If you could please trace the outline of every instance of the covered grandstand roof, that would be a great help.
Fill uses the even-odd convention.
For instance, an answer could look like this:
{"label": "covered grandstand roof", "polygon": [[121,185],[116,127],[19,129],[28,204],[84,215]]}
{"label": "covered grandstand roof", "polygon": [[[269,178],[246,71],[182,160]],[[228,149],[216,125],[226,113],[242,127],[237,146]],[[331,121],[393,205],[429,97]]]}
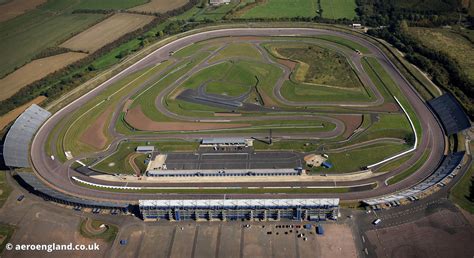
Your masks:
{"label": "covered grandstand roof", "polygon": [[35,133],[45,120],[51,116],[51,113],[34,104],[33,104],[18,117],[10,129],[6,137],[3,150],[3,154],[6,165],[10,167],[30,167],[29,160],[29,145]]}
{"label": "covered grandstand roof", "polygon": [[198,200],[139,200],[139,206],[142,207],[177,208],[218,208],[225,207],[232,208],[257,207],[310,207],[333,206],[339,206],[339,198],[325,198],[323,199],[220,199]]}
{"label": "covered grandstand roof", "polygon": [[208,138],[202,139],[202,144],[244,144],[246,143],[246,139],[245,138],[235,137],[224,137],[222,138]]}
{"label": "covered grandstand roof", "polygon": [[127,208],[128,204],[108,202],[99,201],[83,199],[76,197],[64,194],[53,189],[47,186],[32,173],[26,172],[19,172],[18,175],[22,180],[36,191],[51,198],[58,200],[61,200],[65,202],[85,206],[107,207],[114,208]]}
{"label": "covered grandstand roof", "polygon": [[469,119],[464,111],[462,107],[452,94],[448,93],[436,98],[429,101],[428,102],[437,115],[441,122],[448,136],[459,132],[470,127],[471,125]]}
{"label": "covered grandstand roof", "polygon": [[431,187],[435,185],[442,180],[452,173],[455,168],[459,165],[463,158],[465,152],[458,152],[447,155],[437,170],[422,182],[406,190],[393,194],[365,200],[363,202],[369,205],[374,205],[381,204],[404,199],[422,192]]}

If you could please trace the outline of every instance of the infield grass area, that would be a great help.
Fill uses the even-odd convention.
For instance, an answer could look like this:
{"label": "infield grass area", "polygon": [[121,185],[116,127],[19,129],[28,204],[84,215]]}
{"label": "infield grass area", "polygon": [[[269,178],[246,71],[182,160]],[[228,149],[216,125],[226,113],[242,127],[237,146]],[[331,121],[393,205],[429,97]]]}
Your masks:
{"label": "infield grass area", "polygon": [[428,150],[426,151],[425,151],[420,159],[412,166],[406,170],[389,179],[387,182],[390,185],[397,183],[403,180],[411,175],[415,172],[425,163],[428,158],[429,154],[430,151]]}
{"label": "infield grass area", "polygon": [[288,59],[298,61],[299,65],[296,70],[294,77],[297,81],[315,84],[341,87],[346,88],[358,88],[362,86],[356,74],[353,70],[346,57],[342,54],[330,49],[317,46],[313,44],[290,44],[284,45],[280,44],[278,45],[271,45],[271,49],[274,49],[280,55]]}
{"label": "infield grass area", "polygon": [[259,60],[263,59],[261,54],[252,44],[248,43],[231,43],[218,52],[219,53],[209,60],[210,63],[216,62],[220,60],[227,59],[232,58],[230,57],[239,58],[246,58]]}
{"label": "infield grass area", "polygon": [[291,81],[285,81],[281,90],[281,93],[284,98],[290,101],[298,102],[301,101],[312,101],[335,102],[342,102],[346,101],[353,102],[366,102],[372,99],[365,90],[361,89],[355,90],[351,90],[325,86],[321,85],[314,85],[298,83]]}
{"label": "infield grass area", "polygon": [[379,161],[399,153],[407,149],[408,146],[404,144],[394,144],[390,143],[381,144],[377,143],[372,145],[348,151],[341,152],[337,153],[331,153],[331,151],[326,151],[329,155],[328,161],[333,164],[333,168],[325,168],[321,167],[313,168],[312,172],[344,173],[351,172],[355,172],[361,170],[361,168]]}

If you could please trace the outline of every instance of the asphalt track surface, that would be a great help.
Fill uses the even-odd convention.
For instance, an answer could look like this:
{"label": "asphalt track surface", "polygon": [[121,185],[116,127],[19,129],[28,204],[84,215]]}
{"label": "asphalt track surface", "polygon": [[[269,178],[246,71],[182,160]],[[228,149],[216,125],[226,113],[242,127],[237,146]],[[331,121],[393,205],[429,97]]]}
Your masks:
{"label": "asphalt track surface", "polygon": [[[80,177],[88,181],[112,185],[125,185],[121,182],[113,183],[84,177],[57,161],[53,161],[45,152],[45,147],[48,136],[57,123],[96,96],[105,88],[134,72],[161,62],[169,58],[169,53],[180,49],[192,43],[216,37],[237,36],[274,36],[291,35],[312,36],[321,34],[339,36],[356,42],[368,48],[399,87],[408,100],[415,112],[423,131],[419,146],[411,159],[398,168],[388,173],[368,179],[349,182],[292,182],[290,186],[349,186],[368,184],[375,182],[379,182],[379,187],[373,190],[333,194],[291,194],[289,198],[337,197],[346,200],[357,200],[379,196],[405,189],[416,184],[424,179],[434,171],[443,158],[445,143],[443,130],[433,114],[425,104],[420,96],[379,48],[364,39],[350,34],[328,30],[301,28],[238,28],[236,29],[226,29],[203,32],[184,37],[165,45],[102,84],[95,89],[84,95],[56,113],[44,123],[37,133],[31,145],[31,161],[35,172],[43,181],[56,190],[79,197],[100,200],[109,200],[119,202],[135,202],[140,199],[202,199],[241,198],[259,198],[263,195],[249,194],[180,194],[154,194],[109,192],[86,188],[75,184],[71,179],[72,175]],[[387,186],[383,184],[384,180],[402,171],[422,157],[424,151],[429,149],[429,156],[426,162],[416,173],[399,183]],[[241,187],[252,186],[275,186],[288,187],[287,183],[275,182],[255,182],[253,183],[214,183],[190,184],[186,186],[224,186],[228,187],[237,186]],[[179,135],[179,138],[189,138],[212,137],[208,134],[203,135],[193,134],[191,135]],[[283,198],[285,194],[272,195],[266,194],[264,198]],[[133,140],[147,140],[151,136],[138,136]],[[177,135],[163,135],[159,138],[177,138]],[[180,185],[166,184],[166,186],[184,186]],[[128,186],[134,186],[134,183],[127,183]],[[118,140],[112,144],[118,145]],[[113,149],[117,146],[112,146],[108,149]],[[153,184],[153,186],[160,186],[160,184]]]}

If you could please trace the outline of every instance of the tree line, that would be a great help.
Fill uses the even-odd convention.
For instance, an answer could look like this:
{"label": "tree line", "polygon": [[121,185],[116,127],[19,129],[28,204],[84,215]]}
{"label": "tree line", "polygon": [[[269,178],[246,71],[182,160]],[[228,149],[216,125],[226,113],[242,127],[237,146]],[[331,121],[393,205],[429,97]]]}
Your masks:
{"label": "tree line", "polygon": [[434,83],[443,87],[454,94],[461,102],[471,119],[474,118],[474,82],[468,78],[467,74],[462,70],[458,63],[442,52],[425,47],[419,42],[411,36],[403,29],[405,21],[393,23],[386,27],[368,30],[368,34],[385,40],[406,54],[405,57],[408,61],[414,64],[430,74]]}

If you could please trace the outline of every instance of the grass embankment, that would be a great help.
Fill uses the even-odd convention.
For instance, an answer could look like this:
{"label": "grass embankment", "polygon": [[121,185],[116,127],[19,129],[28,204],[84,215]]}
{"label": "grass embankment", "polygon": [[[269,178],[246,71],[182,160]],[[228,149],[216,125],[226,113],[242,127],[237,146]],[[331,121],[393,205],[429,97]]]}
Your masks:
{"label": "grass embankment", "polygon": [[426,151],[425,151],[420,159],[412,166],[406,170],[389,179],[387,182],[389,185],[397,183],[403,180],[411,175],[419,169],[426,161],[429,155],[430,150]]}
{"label": "grass embankment", "polygon": [[[99,171],[114,174],[116,173],[121,174],[135,174],[129,162],[129,157],[134,153],[137,146],[155,146],[155,150],[162,153],[178,151],[193,151],[197,150],[199,144],[198,142],[176,141],[169,141],[167,142],[164,141],[160,142],[123,142],[119,145],[118,149],[115,153],[98,163],[93,168]],[[135,163],[139,168],[146,169],[146,165],[144,163],[146,156],[142,155],[135,159]]]}
{"label": "grass embankment", "polygon": [[353,172],[361,170],[361,168],[377,162],[391,156],[401,152],[406,149],[406,145],[402,144],[381,144],[379,143],[368,146],[348,151],[337,153],[331,153],[331,151],[326,151],[329,155],[328,161],[332,163],[333,167],[328,169],[321,167],[313,168],[312,172],[344,173]]}
{"label": "grass embankment", "polygon": [[470,168],[466,172],[461,179],[451,190],[450,195],[450,199],[457,203],[461,207],[465,210],[474,215],[474,165],[471,164]]}
{"label": "grass embankment", "polygon": [[[88,219],[83,219],[80,223],[79,227],[79,231],[81,235],[87,238],[94,239],[102,239],[106,241],[106,242],[110,242],[114,240],[115,239],[118,232],[118,227],[114,225],[104,223],[104,222],[87,218]],[[101,225],[103,225],[107,228],[104,230],[102,230]]]}

